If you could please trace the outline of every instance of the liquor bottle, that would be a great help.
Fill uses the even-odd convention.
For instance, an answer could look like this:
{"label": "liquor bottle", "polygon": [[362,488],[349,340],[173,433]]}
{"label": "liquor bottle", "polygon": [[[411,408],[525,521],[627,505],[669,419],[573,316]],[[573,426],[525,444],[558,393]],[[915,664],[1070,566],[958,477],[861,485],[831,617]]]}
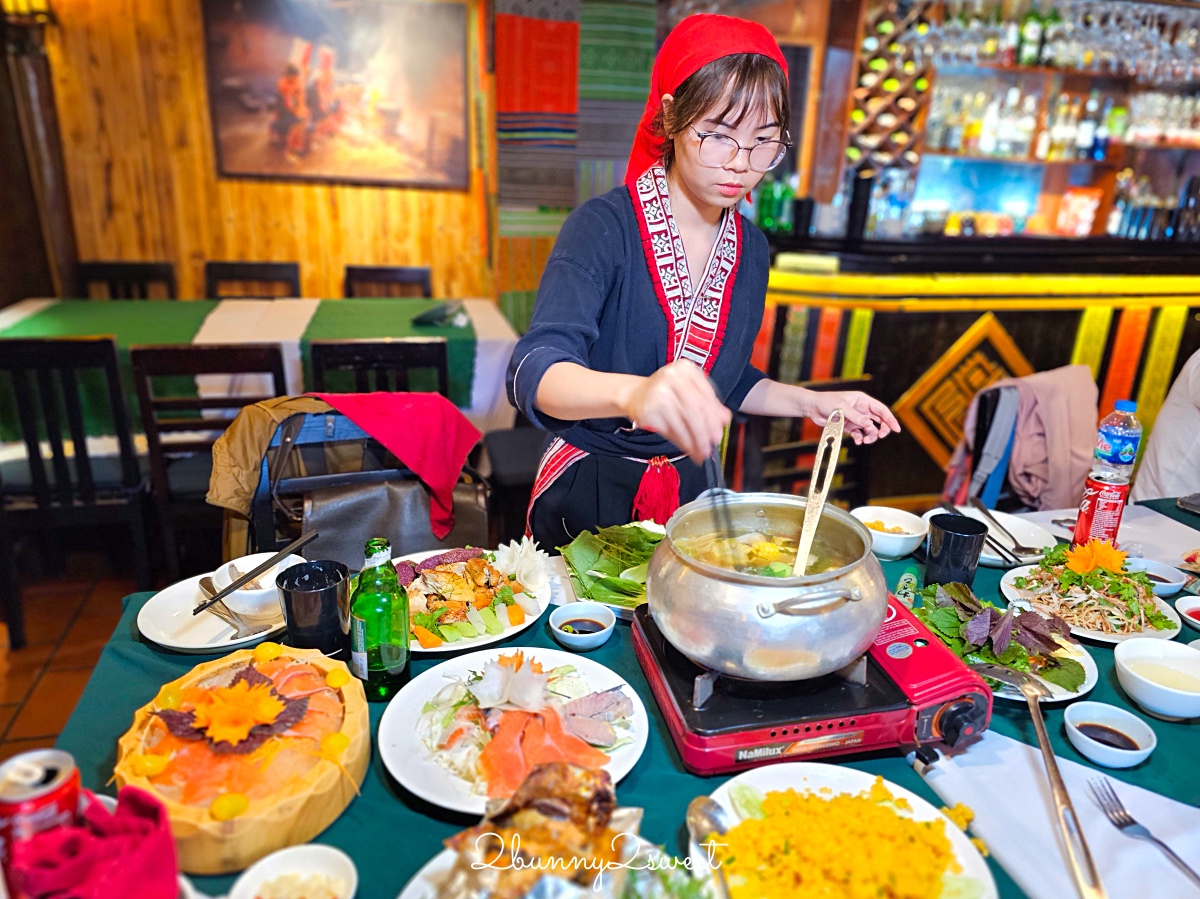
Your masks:
{"label": "liquor bottle", "polygon": [[1000,97],[994,97],[988,104],[980,128],[977,147],[979,154],[987,156],[996,155],[997,151],[1001,116],[1000,107]]}
{"label": "liquor bottle", "polygon": [[1049,11],[1044,15],[1042,23],[1042,47],[1039,57],[1041,65],[1048,67],[1065,67],[1064,62],[1055,58],[1055,48],[1063,46],[1064,42],[1055,40],[1063,30],[1063,19],[1057,6],[1052,3]]}
{"label": "liquor bottle", "polygon": [[1068,120],[1070,116],[1070,97],[1065,93],[1061,93],[1058,99],[1053,118],[1049,127],[1049,147],[1046,154],[1038,157],[1052,160],[1062,158],[1068,127]]}
{"label": "liquor bottle", "polygon": [[1113,102],[1112,98],[1107,98],[1100,115],[1090,155],[1094,161],[1104,161],[1107,156],[1110,137],[1110,122],[1112,118]]}
{"label": "liquor bottle", "polygon": [[964,128],[961,148],[963,153],[970,154],[978,151],[983,122],[988,106],[988,95],[981,90],[975,94],[966,117]]}
{"label": "liquor bottle", "polygon": [[1021,115],[1020,104],[1020,90],[1017,86],[1008,90],[1003,106],[999,113],[999,121],[997,131],[995,154],[1002,157],[1011,157],[1024,154],[1018,153],[1017,149],[1020,144],[1019,121]]}
{"label": "liquor bottle", "polygon": [[1039,65],[1041,58],[1044,29],[1044,19],[1035,1],[1027,11],[1021,21],[1020,30],[1020,44],[1017,54],[1018,65],[1028,67]]}
{"label": "liquor bottle", "polygon": [[1024,99],[1021,111],[1016,120],[1015,130],[1016,134],[1013,147],[1013,155],[1022,158],[1028,158],[1033,147],[1034,135],[1037,125],[1037,97],[1028,94]]}
{"label": "liquor bottle", "polygon": [[1001,13],[1002,25],[997,57],[998,62],[1004,66],[1011,66],[1015,64],[1020,40],[1020,25],[1018,13],[1018,6],[1012,2],[1001,3]]}
{"label": "liquor bottle", "polygon": [[944,149],[953,153],[963,153],[964,146],[965,130],[969,113],[970,97],[965,93],[958,96],[954,101],[950,113],[944,141]]}
{"label": "liquor bottle", "polygon": [[1074,158],[1081,160],[1091,159],[1099,121],[1100,102],[1098,90],[1092,90],[1086,102],[1083,113],[1075,132],[1074,151]]}
{"label": "liquor bottle", "polygon": [[387,701],[408,681],[409,643],[409,609],[406,591],[399,586],[396,572],[392,564],[390,542],[385,538],[371,538],[364,547],[365,562],[351,601],[350,639],[351,645],[351,672],[362,681],[368,701]]}

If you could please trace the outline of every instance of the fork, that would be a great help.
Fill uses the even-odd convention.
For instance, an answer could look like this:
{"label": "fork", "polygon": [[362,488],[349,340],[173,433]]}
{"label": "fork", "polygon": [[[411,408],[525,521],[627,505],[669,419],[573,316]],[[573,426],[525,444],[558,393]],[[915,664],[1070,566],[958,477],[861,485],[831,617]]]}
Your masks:
{"label": "fork", "polygon": [[1098,778],[1089,781],[1089,786],[1093,797],[1111,823],[1120,830],[1128,835],[1147,840],[1153,843],[1169,857],[1194,883],[1200,886],[1200,875],[1185,862],[1164,842],[1152,835],[1147,828],[1135,820],[1125,807],[1112,786],[1106,779]]}
{"label": "fork", "polygon": [[1014,552],[1020,555],[1040,555],[1043,550],[1021,544],[991,513],[978,497],[970,497],[969,504],[983,515],[988,523],[995,526],[999,533],[1006,537],[1013,545]]}

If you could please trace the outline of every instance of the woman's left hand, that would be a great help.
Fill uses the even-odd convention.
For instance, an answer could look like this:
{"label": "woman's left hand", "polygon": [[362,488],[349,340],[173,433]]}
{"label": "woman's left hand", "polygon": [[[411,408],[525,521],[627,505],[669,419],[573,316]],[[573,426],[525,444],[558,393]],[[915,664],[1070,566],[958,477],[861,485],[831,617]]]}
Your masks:
{"label": "woman's left hand", "polygon": [[887,435],[901,430],[899,423],[886,405],[859,391],[827,392],[806,390],[808,403],[803,415],[822,427],[835,409],[842,408],[845,419],[845,432],[849,434],[856,444],[870,444]]}

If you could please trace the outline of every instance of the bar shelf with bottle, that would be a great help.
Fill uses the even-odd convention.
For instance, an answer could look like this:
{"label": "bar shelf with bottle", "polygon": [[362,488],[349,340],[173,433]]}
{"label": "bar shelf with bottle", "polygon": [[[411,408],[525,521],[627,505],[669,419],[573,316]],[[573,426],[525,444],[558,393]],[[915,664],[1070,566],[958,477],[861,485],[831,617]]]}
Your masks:
{"label": "bar shelf with bottle", "polygon": [[[1194,202],[1192,177],[1200,172],[1200,111],[1200,8],[1142,2],[1117,4],[1083,0],[949,0],[914,18],[910,3],[867,0],[846,155],[847,179],[832,203],[818,205],[809,237],[835,237],[839,215],[827,208],[848,206],[852,182],[863,173],[875,176],[863,234],[848,234],[848,241],[907,241],[943,237],[1189,239],[1190,230],[1172,226],[1173,211]],[[1131,210],[1143,210],[1131,225]],[[892,122],[905,127],[890,133]]]}

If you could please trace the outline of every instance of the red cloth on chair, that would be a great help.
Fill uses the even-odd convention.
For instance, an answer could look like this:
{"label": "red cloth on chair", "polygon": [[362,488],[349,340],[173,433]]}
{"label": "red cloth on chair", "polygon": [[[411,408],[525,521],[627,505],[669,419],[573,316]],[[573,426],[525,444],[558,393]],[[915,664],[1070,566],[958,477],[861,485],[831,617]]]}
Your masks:
{"label": "red cloth on chair", "polygon": [[435,538],[444,539],[454,526],[453,491],[471,449],[482,435],[447,398],[435,393],[374,392],[361,394],[314,394],[351,420],[378,441],[415,474],[431,490],[430,525]]}
{"label": "red cloth on chair", "polygon": [[90,794],[79,826],[58,827],[35,835],[31,840],[14,845],[8,877],[18,896],[40,899],[176,899],[178,891],[175,849],[165,806],[152,795],[136,788],[126,787],[120,790],[116,812],[111,813]]}

